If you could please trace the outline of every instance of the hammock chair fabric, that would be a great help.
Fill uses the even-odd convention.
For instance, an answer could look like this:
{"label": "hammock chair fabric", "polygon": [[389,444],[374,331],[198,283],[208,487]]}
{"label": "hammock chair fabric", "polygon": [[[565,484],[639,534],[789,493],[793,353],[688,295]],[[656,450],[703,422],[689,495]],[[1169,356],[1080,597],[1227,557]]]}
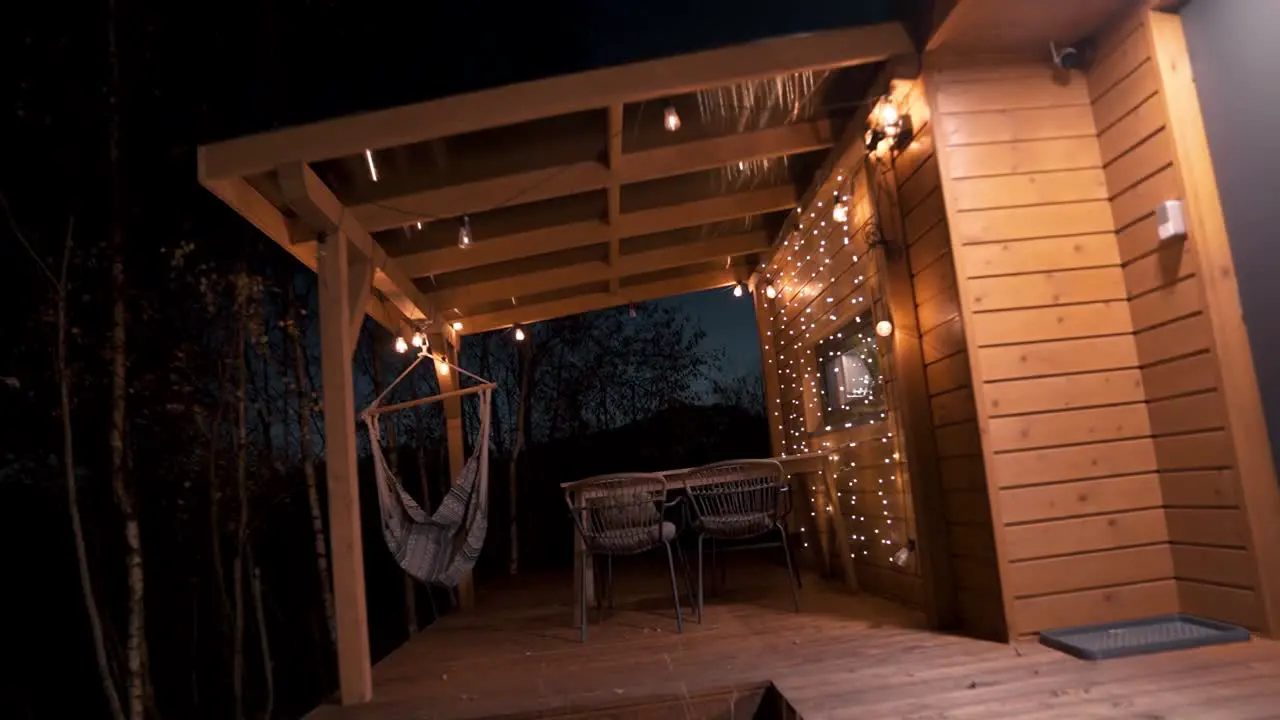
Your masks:
{"label": "hammock chair fabric", "polygon": [[[384,407],[382,401],[395,385],[429,355],[424,353],[362,413],[368,430],[377,484],[383,536],[389,549],[402,569],[421,583],[455,588],[476,563],[483,545],[487,530],[488,488],[488,449],[490,429],[491,396],[494,385],[438,358],[434,359],[484,383],[462,390]],[[405,489],[388,464],[382,448],[379,418],[383,413],[464,394],[476,394],[479,401],[479,427],[471,455],[435,512],[429,515]]]}

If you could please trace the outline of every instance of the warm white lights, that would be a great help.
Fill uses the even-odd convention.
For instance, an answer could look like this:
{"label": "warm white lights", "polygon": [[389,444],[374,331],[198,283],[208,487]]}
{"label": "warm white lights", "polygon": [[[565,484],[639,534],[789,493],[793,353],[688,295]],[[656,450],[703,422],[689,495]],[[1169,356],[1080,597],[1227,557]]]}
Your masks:
{"label": "warm white lights", "polygon": [[832,207],[832,217],[835,222],[840,223],[847,223],[849,216],[849,208],[847,203],[842,198]]}
{"label": "warm white lights", "polygon": [[663,122],[664,128],[669,132],[675,132],[679,130],[682,123],[679,115],[675,107],[669,104],[665,107]]}
{"label": "warm white lights", "polygon": [[744,293],[744,287],[741,283],[734,285],[733,292],[734,297],[742,297]]}
{"label": "warm white lights", "polygon": [[773,299],[777,297],[777,291],[775,287],[771,284],[765,286],[765,294],[768,299]]}
{"label": "warm white lights", "polygon": [[410,342],[415,348],[423,348],[427,343],[425,336],[419,332],[415,332],[412,337]]}
{"label": "warm white lights", "polygon": [[407,352],[408,348],[408,344],[406,340],[402,337],[397,337],[394,344],[395,350],[399,353],[403,353]]}
{"label": "warm white lights", "polygon": [[451,325],[452,329],[456,331],[461,331],[463,328],[463,323],[460,321],[454,321]]}
{"label": "warm white lights", "polygon": [[371,179],[374,183],[378,181],[378,173],[371,150],[365,149],[365,155]]}
{"label": "warm white lights", "polygon": [[473,240],[472,233],[468,216],[464,216],[460,222],[457,240],[458,247],[465,249],[471,247]]}
{"label": "warm white lights", "polygon": [[517,326],[514,330],[514,339],[517,341],[523,341],[526,337],[525,333],[521,327]]}
{"label": "warm white lights", "polygon": [[882,320],[876,323],[875,330],[876,334],[881,337],[887,337],[892,334],[894,328],[892,324],[889,320]]}

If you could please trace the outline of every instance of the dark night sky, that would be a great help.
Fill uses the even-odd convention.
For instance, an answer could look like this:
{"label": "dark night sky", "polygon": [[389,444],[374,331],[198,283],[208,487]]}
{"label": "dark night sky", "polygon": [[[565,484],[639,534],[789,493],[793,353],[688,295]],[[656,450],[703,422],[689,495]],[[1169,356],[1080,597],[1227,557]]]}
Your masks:
{"label": "dark night sky", "polygon": [[750,296],[734,297],[730,288],[721,288],[664,299],[653,303],[658,305],[667,304],[688,313],[707,334],[703,342],[704,349],[723,351],[725,358],[723,366],[726,375],[731,378],[748,372],[759,373],[761,360],[753,305]]}

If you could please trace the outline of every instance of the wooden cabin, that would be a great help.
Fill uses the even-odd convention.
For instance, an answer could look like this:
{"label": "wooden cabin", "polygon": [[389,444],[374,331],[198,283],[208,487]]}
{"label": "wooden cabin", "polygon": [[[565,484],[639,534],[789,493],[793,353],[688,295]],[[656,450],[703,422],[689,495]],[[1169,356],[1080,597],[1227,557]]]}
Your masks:
{"label": "wooden cabin", "polygon": [[[354,417],[350,356],[364,314],[400,335],[424,331],[452,355],[465,335],[710,288],[747,287],[756,306],[773,455],[823,455],[793,482],[805,505],[791,528],[808,558],[803,613],[791,614],[769,595],[709,610],[708,620],[680,636],[651,619],[607,621],[584,646],[575,642],[567,587],[463,588],[464,606],[375,667],[370,667],[353,424],[324,425],[342,706],[317,711],[316,717],[731,717],[767,703],[785,717],[885,716],[967,708],[976,718],[1050,710],[1072,716],[1127,712],[1253,717],[1276,705],[1279,650],[1271,641],[1118,662],[1104,671],[1025,643],[1046,629],[1180,612],[1239,624],[1269,639],[1280,632],[1280,494],[1221,194],[1182,13],[1211,13],[1213,2],[958,0],[938,2],[915,35],[898,21],[836,29],[556,77],[213,143],[200,149],[200,182],[320,276],[325,416]],[[872,368],[850,398],[836,399],[826,377],[855,355]],[[462,464],[461,413],[446,404],[452,463]],[[471,247],[458,246],[458,225],[466,223]]]}

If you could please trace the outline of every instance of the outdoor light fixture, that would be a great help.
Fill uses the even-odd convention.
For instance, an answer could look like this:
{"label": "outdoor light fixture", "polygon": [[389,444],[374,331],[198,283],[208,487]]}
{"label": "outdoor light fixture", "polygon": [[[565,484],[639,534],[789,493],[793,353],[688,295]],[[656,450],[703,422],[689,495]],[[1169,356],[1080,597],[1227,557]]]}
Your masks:
{"label": "outdoor light fixture", "polygon": [[672,104],[668,104],[664,111],[664,117],[663,121],[664,127],[668,132],[675,132],[679,130],[682,123],[676,108]]}
{"label": "outdoor light fixture", "polygon": [[733,291],[733,295],[736,297],[742,297],[744,293],[743,285],[740,283],[734,286]]}
{"label": "outdoor light fixture", "polygon": [[774,299],[777,295],[777,291],[773,285],[770,284],[765,287],[765,294],[768,299]]}
{"label": "outdoor light fixture", "polygon": [[525,340],[526,335],[522,328],[517,325],[514,329],[514,339],[517,341],[521,341]]}
{"label": "outdoor light fixture", "polygon": [[842,224],[848,222],[849,214],[849,208],[845,199],[841,197],[837,190],[835,203],[832,209],[832,219],[836,222]]}
{"label": "outdoor light fixture", "polygon": [[463,328],[463,323],[460,321],[454,321],[451,325],[452,329],[456,331],[461,331]]}
{"label": "outdoor light fixture", "polygon": [[427,344],[425,336],[420,332],[415,332],[410,341],[413,346],[417,348],[422,348]]}
{"label": "outdoor light fixture", "polygon": [[880,99],[867,117],[868,127],[865,137],[866,148],[878,157],[886,155],[892,150],[901,150],[906,148],[913,138],[913,128],[910,115],[899,111],[891,97],[885,96]]}
{"label": "outdoor light fixture", "polygon": [[876,324],[875,329],[876,334],[881,337],[887,337],[893,333],[893,324],[888,320],[881,320]]}
{"label": "outdoor light fixture", "polygon": [[471,227],[470,228],[469,216],[463,216],[460,223],[457,240],[458,246],[463,249],[471,247],[473,241]]}
{"label": "outdoor light fixture", "polygon": [[378,175],[377,170],[371,150],[365,149],[365,155],[372,182],[378,182]]}
{"label": "outdoor light fixture", "polygon": [[907,544],[897,550],[892,557],[892,562],[900,567],[904,567],[908,562],[911,555],[915,550],[915,540],[908,539]]}
{"label": "outdoor light fixture", "polygon": [[403,337],[397,337],[394,344],[395,350],[399,353],[403,353],[407,352],[408,348],[408,344]]}

